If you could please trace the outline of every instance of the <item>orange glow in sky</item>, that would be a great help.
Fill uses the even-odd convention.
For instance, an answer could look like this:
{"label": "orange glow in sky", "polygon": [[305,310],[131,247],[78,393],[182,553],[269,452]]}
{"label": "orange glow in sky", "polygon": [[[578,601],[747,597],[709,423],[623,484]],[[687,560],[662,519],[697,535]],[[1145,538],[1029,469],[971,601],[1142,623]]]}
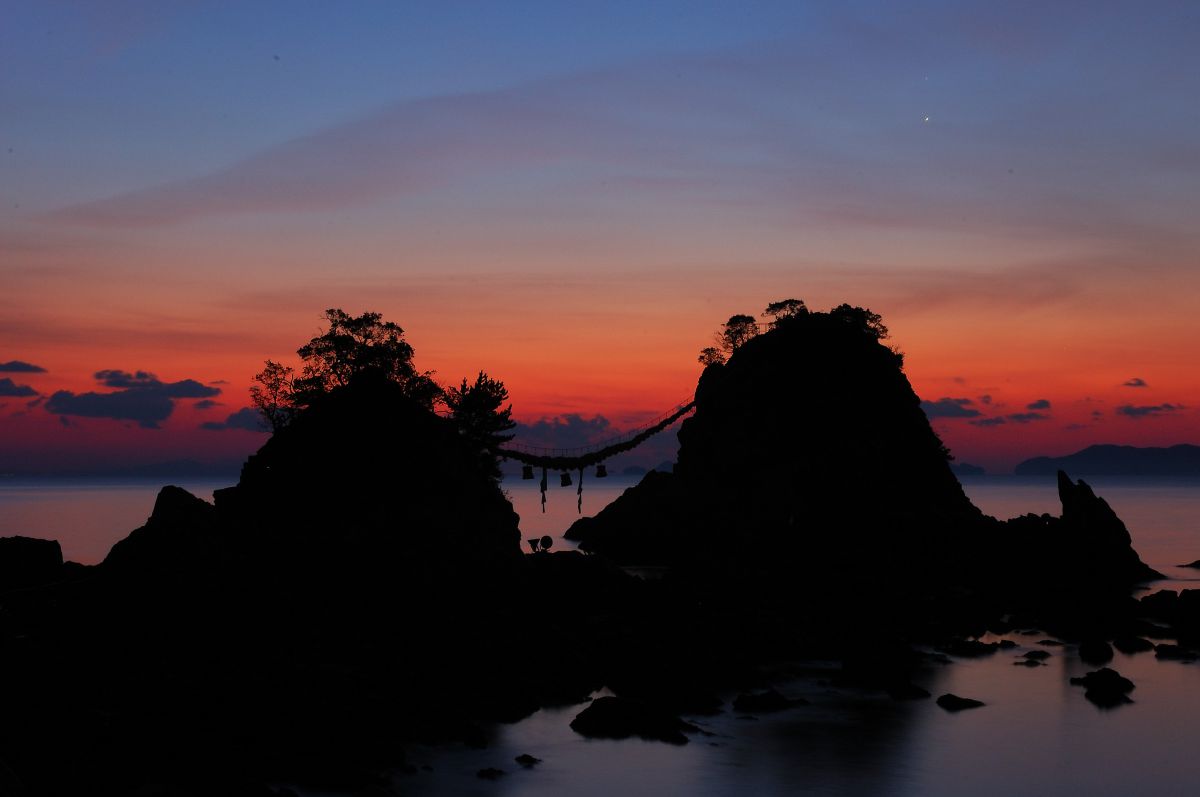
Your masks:
{"label": "orange glow in sky", "polygon": [[[1198,444],[1200,301],[1200,118],[1193,112],[1200,85],[1193,21],[1185,15],[1056,7],[1029,17],[981,2],[902,10],[891,4],[764,4],[751,16],[735,8],[680,11],[671,25],[649,24],[633,5],[530,15],[532,28],[493,8],[471,19],[431,9],[418,26],[399,7],[301,16],[269,3],[220,10],[131,2],[120,16],[34,3],[16,10],[0,35],[0,151],[0,364],[16,360],[45,370],[0,370],[0,473],[116,468],[171,460],[236,461],[262,443],[261,433],[218,426],[248,403],[246,389],[265,358],[290,361],[329,307],[380,312],[406,329],[418,363],[448,385],[481,369],[507,383],[518,420],[602,415],[617,429],[638,424],[690,396],[700,369],[695,357],[724,319],[794,296],[821,310],[847,301],[882,313],[919,396],[959,412],[932,421],[958,458],[1002,473],[1027,456],[1069,453],[1093,443]],[[93,376],[103,370],[152,373],[163,386],[193,379],[218,395],[172,399],[168,415],[144,424],[82,394],[112,392]]]}

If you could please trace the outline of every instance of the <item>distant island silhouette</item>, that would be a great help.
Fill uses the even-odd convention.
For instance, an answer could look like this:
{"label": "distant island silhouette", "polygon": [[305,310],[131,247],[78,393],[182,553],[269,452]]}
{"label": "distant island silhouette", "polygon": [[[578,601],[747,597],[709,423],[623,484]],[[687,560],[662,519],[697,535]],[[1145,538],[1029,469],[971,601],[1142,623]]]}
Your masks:
{"label": "distant island silhouette", "polygon": [[1040,456],[1024,460],[1015,467],[1015,474],[1022,476],[1042,476],[1064,470],[1085,475],[1099,476],[1200,478],[1200,445],[1180,444],[1168,447],[1139,447],[1124,445],[1099,444],[1090,446],[1072,454],[1060,457]]}
{"label": "distant island silhouette", "polygon": [[[573,728],[589,737],[644,737],[683,745],[697,729],[678,715],[722,711],[719,689],[743,690],[733,710],[775,710],[794,704],[760,684],[765,667],[812,657],[842,662],[835,686],[878,690],[898,700],[930,698],[910,678],[931,646],[951,656],[987,655],[998,646],[979,637],[1021,626],[1053,633],[1102,658],[1108,643],[1155,647],[1146,637],[1174,639],[1164,655],[1186,655],[1200,644],[1200,591],[1161,593],[1134,601],[1130,588],[1159,576],[1139,559],[1122,522],[1087,484],[1057,473],[1062,516],[1028,515],[1004,521],[985,516],[964,494],[876,313],[846,304],[820,313],[791,298],[768,306],[764,325],[748,314],[731,316],[700,356],[704,366],[671,472],[654,470],[600,513],[571,527],[585,552],[552,550],[545,536],[526,553],[518,516],[499,485],[499,458],[510,444],[511,410],[503,383],[482,372],[447,389],[416,367],[401,328],[373,313],[326,312],[329,328],[298,350],[299,367],[269,361],[257,380],[253,400],[274,432],[212,505],[173,485],[162,488],[149,519],[93,567],[63,562],[57,543],[0,540],[0,667],[10,690],[0,722],[0,786],[21,794],[280,794],[268,783],[291,782],[327,789],[363,787],[405,766],[404,747],[415,742],[487,744],[481,722],[518,720],[545,706],[580,705]],[[643,581],[622,566],[659,565],[661,578]],[[979,703],[950,694],[938,700],[949,711]],[[1106,700],[1105,684],[1125,685],[1099,676],[1086,686]],[[584,705],[602,687],[613,695]]]}

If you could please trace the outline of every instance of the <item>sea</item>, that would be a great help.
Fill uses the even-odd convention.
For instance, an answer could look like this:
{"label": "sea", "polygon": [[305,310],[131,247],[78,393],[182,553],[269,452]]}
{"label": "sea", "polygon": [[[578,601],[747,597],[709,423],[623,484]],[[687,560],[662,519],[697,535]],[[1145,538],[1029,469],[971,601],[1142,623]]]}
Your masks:
{"label": "sea", "polygon": [[[1095,668],[1081,662],[1073,646],[1044,645],[1043,633],[1005,635],[1018,646],[986,658],[931,665],[915,680],[935,696],[947,692],[984,701],[981,708],[950,714],[930,700],[897,702],[877,694],[830,688],[822,674],[833,662],[809,662],[775,686],[788,697],[804,697],[810,704],[771,714],[744,716],[730,710],[712,717],[686,717],[703,730],[683,746],[637,740],[588,740],[568,727],[581,706],[541,710],[517,723],[491,727],[488,747],[418,747],[405,751],[416,771],[394,774],[397,792],[416,795],[636,796],[641,795],[848,795],[910,797],[973,795],[1200,795],[1200,663],[1155,660],[1153,653],[1116,654],[1109,666],[1134,681],[1133,703],[1105,711],[1093,705],[1068,680]],[[89,564],[101,561],[112,544],[146,521],[162,480],[24,480],[0,479],[0,536],[22,535],[60,540],[65,558]],[[1097,477],[1089,482],[1126,523],[1141,558],[1168,578],[1148,588],[1200,588],[1200,571],[1178,566],[1200,559],[1200,481],[1134,481]],[[576,487],[550,487],[544,513],[535,482],[506,481],[503,485],[519,514],[523,538],[552,537],[554,551],[573,548],[561,535],[580,514],[594,514],[631,485],[612,479],[585,484],[580,511]],[[981,477],[964,481],[965,491],[982,510],[998,517],[1060,511],[1054,478]],[[229,482],[184,479],[175,483],[206,499]],[[1035,648],[1052,653],[1045,667],[1013,667],[1018,656]],[[524,753],[542,760],[526,769],[513,760]],[[487,767],[505,772],[493,781],[476,774]],[[331,794],[296,789],[305,797],[336,797]]]}

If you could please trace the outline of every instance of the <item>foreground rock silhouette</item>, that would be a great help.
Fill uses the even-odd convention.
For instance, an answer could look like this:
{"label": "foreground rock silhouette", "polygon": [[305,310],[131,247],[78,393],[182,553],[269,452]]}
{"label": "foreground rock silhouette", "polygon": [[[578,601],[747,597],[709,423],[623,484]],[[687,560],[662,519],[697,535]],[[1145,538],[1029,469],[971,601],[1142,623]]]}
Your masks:
{"label": "foreground rock silhouette", "polygon": [[[581,711],[580,732],[686,741],[678,714],[719,710],[716,688],[758,688],[758,666],[812,655],[841,660],[840,681],[905,697],[928,696],[910,683],[916,642],[944,646],[953,655],[991,648],[973,638],[1012,619],[1077,640],[1139,635],[1151,613],[1163,615],[1186,641],[1199,626],[1192,596],[1131,601],[1128,586],[1155,573],[1140,562],[1118,517],[1085,485],[1060,476],[1063,517],[1025,516],[1004,523],[985,516],[967,500],[900,366],[902,360],[851,314],[805,313],[743,344],[725,364],[707,367],[697,388],[697,412],[680,430],[680,460],[673,474],[653,472],[603,512],[572,530],[594,557],[572,552],[523,555],[517,517],[494,478],[494,463],[454,425],[395,382],[365,373],[314,399],[247,461],[238,484],[209,504],[173,486],[162,489],[150,518],[93,568],[63,565],[56,548],[6,542],[20,565],[0,588],[0,672],[9,691],[0,723],[0,759],[29,795],[154,793],[182,787],[222,793],[284,781],[337,789],[360,786],[403,764],[402,745],[415,741],[487,744],[481,721],[520,719],[542,706],[580,703],[602,686],[616,694]],[[642,581],[624,573],[617,563],[668,564],[662,580]]]}

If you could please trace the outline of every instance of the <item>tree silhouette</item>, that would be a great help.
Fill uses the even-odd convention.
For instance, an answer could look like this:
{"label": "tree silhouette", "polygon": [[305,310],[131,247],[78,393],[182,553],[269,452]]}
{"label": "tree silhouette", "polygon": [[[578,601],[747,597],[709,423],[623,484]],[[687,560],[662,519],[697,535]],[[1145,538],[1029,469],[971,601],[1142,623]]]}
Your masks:
{"label": "tree silhouette", "polygon": [[330,309],[324,314],[330,326],[327,331],[313,338],[296,352],[304,362],[301,376],[292,382],[296,403],[303,406],[336,387],[347,385],[354,378],[369,374],[401,384],[408,396],[431,409],[443,392],[432,378],[432,372],[418,372],[412,364],[413,350],[404,338],[404,330],[393,322],[384,322],[380,313],[368,312],[354,318],[340,309]]}
{"label": "tree silhouette", "polygon": [[841,319],[862,329],[864,333],[878,340],[887,338],[889,334],[887,327],[883,324],[881,315],[874,313],[867,309],[846,304],[842,304],[832,309],[829,315]]}
{"label": "tree silhouette", "polygon": [[254,378],[257,384],[250,388],[251,400],[255,407],[262,415],[272,432],[277,432],[291,421],[297,411],[294,392],[294,369],[271,360],[267,360],[263,371],[257,374]]}
{"label": "tree silhouette", "polygon": [[757,322],[753,316],[742,314],[737,314],[730,317],[728,321],[723,324],[717,338],[720,348],[727,354],[731,354],[752,338],[758,334]]}
{"label": "tree silhouette", "polygon": [[699,362],[706,367],[713,365],[723,364],[726,358],[722,352],[717,347],[706,347],[701,352],[698,358]]}
{"label": "tree silhouette", "polygon": [[512,406],[503,406],[510,396],[503,382],[491,378],[481,370],[474,383],[470,383],[464,378],[459,386],[445,389],[444,400],[461,434],[477,446],[481,456],[487,459],[494,477],[499,477],[500,473],[491,450],[500,444],[512,439],[513,435],[506,433],[517,425],[511,418]]}
{"label": "tree silhouette", "polygon": [[443,397],[443,390],[432,377],[432,372],[418,372],[412,363],[413,349],[403,338],[403,329],[394,323],[383,321],[381,314],[368,312],[354,318],[340,309],[329,309],[324,313],[330,327],[296,351],[303,362],[299,376],[292,367],[270,360],[266,360],[264,369],[253,378],[257,384],[250,389],[251,401],[274,432],[289,424],[298,412],[331,391],[366,376],[398,383],[406,395],[431,411]]}
{"label": "tree silhouette", "polygon": [[769,325],[773,328],[790,318],[809,313],[807,307],[802,300],[792,298],[769,303],[762,314],[773,318]]}

